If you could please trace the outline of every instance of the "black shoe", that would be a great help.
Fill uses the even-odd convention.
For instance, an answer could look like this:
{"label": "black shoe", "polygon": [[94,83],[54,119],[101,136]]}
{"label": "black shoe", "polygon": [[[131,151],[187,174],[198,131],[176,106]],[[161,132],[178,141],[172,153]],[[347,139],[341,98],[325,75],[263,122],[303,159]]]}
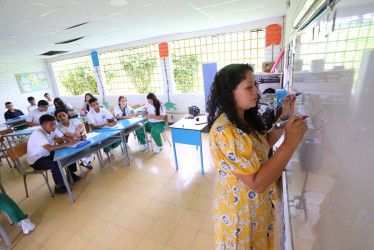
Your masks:
{"label": "black shoe", "polygon": [[63,185],[59,187],[55,187],[55,194],[64,194],[68,193],[67,189],[65,185]]}
{"label": "black shoe", "polygon": [[81,177],[80,177],[74,173],[71,173],[73,181],[73,182],[77,182],[81,180]]}
{"label": "black shoe", "polygon": [[83,162],[80,162],[80,165],[90,170],[94,169],[93,168],[93,166],[89,164],[92,162],[90,162],[86,165],[83,164]]}

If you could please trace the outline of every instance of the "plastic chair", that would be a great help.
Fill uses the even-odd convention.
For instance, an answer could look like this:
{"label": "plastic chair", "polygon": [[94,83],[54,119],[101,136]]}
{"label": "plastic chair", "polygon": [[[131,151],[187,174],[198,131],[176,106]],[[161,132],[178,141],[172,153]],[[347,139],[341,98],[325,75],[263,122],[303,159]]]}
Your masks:
{"label": "plastic chair", "polygon": [[54,197],[54,193],[52,191],[48,181],[48,170],[40,170],[32,169],[31,171],[27,171],[24,166],[20,159],[23,155],[27,154],[27,142],[24,142],[24,143],[16,145],[15,147],[9,150],[8,149],[8,154],[11,159],[15,162],[15,167],[19,173],[23,175],[26,197],[28,197],[28,193],[26,179],[27,175],[40,174],[42,175],[47,185],[49,190],[52,197]]}

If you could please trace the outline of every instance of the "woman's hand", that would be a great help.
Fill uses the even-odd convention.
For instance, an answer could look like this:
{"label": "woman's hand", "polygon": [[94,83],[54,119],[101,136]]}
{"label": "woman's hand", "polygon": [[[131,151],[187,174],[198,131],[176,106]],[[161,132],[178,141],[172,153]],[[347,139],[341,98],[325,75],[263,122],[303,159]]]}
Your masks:
{"label": "woman's hand", "polygon": [[304,135],[308,128],[307,125],[302,118],[303,117],[295,116],[291,116],[291,117],[287,122],[285,128],[285,135],[284,144],[292,147],[296,149],[296,148],[303,138]]}
{"label": "woman's hand", "polygon": [[296,95],[292,94],[288,94],[284,99],[283,97],[282,106],[282,114],[281,116],[285,117],[289,117],[293,115],[294,111],[294,108],[296,99]]}

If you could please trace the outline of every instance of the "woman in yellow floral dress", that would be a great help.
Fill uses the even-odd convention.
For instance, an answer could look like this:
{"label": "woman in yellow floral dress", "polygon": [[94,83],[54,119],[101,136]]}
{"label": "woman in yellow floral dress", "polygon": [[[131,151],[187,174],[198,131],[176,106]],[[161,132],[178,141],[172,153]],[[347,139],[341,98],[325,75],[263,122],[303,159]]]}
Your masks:
{"label": "woman in yellow floral dress", "polygon": [[[221,69],[215,76],[208,102],[208,125],[211,129],[210,134],[211,151],[219,178],[213,206],[213,214],[216,249],[274,249],[274,222],[273,209],[270,198],[273,184],[281,174],[307,129],[301,117],[292,116],[296,97],[290,94],[288,100],[282,101],[283,109],[280,120],[289,120],[284,128],[273,128],[266,133],[264,124],[258,113],[258,90],[255,83],[252,68],[247,64],[231,64]],[[267,155],[269,150],[278,140],[285,131],[285,138],[283,143],[268,161]]]}

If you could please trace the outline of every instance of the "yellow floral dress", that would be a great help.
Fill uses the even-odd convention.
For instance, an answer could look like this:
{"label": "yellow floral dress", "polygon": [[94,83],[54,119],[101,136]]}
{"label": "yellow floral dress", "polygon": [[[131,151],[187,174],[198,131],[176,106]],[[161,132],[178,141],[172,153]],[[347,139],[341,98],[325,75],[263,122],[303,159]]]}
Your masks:
{"label": "yellow floral dress", "polygon": [[246,134],[230,122],[226,114],[222,114],[215,122],[210,131],[210,138],[211,152],[219,178],[213,204],[213,214],[216,249],[274,249],[274,225],[273,208],[270,200],[273,192],[273,188],[269,187],[262,193],[257,193],[249,188],[247,185],[235,177],[233,173],[247,175],[256,173],[268,158],[269,146],[265,136],[258,133],[260,142],[251,135]]}

